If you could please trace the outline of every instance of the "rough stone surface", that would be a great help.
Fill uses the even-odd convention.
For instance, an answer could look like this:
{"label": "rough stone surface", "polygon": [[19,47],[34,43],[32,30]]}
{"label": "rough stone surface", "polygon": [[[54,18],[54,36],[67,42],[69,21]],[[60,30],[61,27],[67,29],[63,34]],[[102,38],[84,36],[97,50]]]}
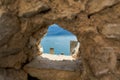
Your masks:
{"label": "rough stone surface", "polygon": [[[33,61],[32,60],[29,64],[25,65],[24,70],[32,76],[38,78],[38,79],[47,80],[51,79],[56,80],[79,80],[80,78],[80,73],[81,75],[80,70],[80,61],[78,60],[71,60],[70,58],[70,60],[67,58],[63,60],[59,59],[61,60],[56,59],[56,60],[51,59],[51,57],[49,56],[47,57],[43,56],[40,56],[36,57]],[[57,58],[60,58],[58,55]]]}
{"label": "rough stone surface", "polygon": [[[52,60],[50,58],[50,56],[46,57],[45,57],[42,55],[43,56],[39,56],[34,59],[34,60],[29,63],[30,64],[25,65],[25,69],[28,69],[29,67],[32,68],[47,69],[51,69],[58,70],[59,72],[59,70],[74,71],[80,70],[80,60],[74,60],[76,59],[70,60],[72,59],[66,59],[64,56],[63,60],[56,60],[58,59]],[[53,56],[59,58],[59,59],[62,57],[58,56]]]}
{"label": "rough stone surface", "polygon": [[19,16],[21,16],[28,17],[33,16],[41,12],[44,12],[50,9],[50,7],[46,4],[43,3],[43,2],[35,0],[34,1],[30,0],[32,1],[28,0],[29,1],[25,0],[21,0],[20,2],[19,9]]}
{"label": "rough stone surface", "polygon": [[21,70],[7,69],[0,69],[0,80],[27,80],[27,73],[25,73],[25,72]]}
{"label": "rough stone surface", "polygon": [[[14,54],[14,52],[13,51],[16,51],[16,49],[15,50],[11,49],[11,51],[8,52],[6,51],[5,52],[2,52],[3,54],[7,54],[0,58],[0,67],[2,67],[2,68],[15,68],[15,69],[20,69],[22,67],[22,64],[24,64],[27,58],[27,56],[23,52],[19,52],[18,54]],[[11,51],[12,51],[12,52]],[[11,53],[10,52],[11,52]],[[8,53],[9,53],[9,54]]]}
{"label": "rough stone surface", "polygon": [[20,28],[20,26],[18,22],[18,20],[16,16],[13,16],[9,14],[6,14],[0,17],[0,46],[6,43],[9,39],[10,37],[11,39],[11,36],[17,32]]}
{"label": "rough stone surface", "polygon": [[110,6],[112,6],[120,1],[120,0],[98,0],[100,1],[96,0],[90,0],[88,4],[88,12],[91,14],[101,11],[101,10]]}
{"label": "rough stone surface", "polygon": [[27,72],[29,72],[30,75],[36,77],[41,80],[51,80],[49,79],[58,80],[79,80],[80,78],[80,74],[81,76],[80,72],[73,72],[65,71],[59,70],[61,71],[55,70],[51,70],[41,69],[29,68],[28,67]]}
{"label": "rough stone surface", "polygon": [[[82,80],[119,80],[120,78],[118,75],[120,75],[119,65],[120,47],[120,33],[119,29],[120,15],[120,1],[118,0],[0,0],[0,67],[5,68],[11,68],[22,69],[26,63],[30,62],[30,61],[38,55],[42,53],[40,52],[39,51],[39,46],[38,46],[41,39],[47,31],[48,26],[54,23],[56,23],[75,34],[80,42],[81,44],[79,56],[81,58],[83,65],[83,71],[80,78]],[[8,71],[5,73],[9,73]]]}
{"label": "rough stone surface", "polygon": [[[5,44],[8,43],[9,43],[10,39],[14,38],[14,34],[15,34],[19,31],[20,27],[19,21],[17,17],[13,15],[8,13],[8,14],[6,13],[2,15],[1,14],[0,21],[0,46],[4,46],[0,48],[0,67],[14,67],[19,68],[21,67],[21,63],[24,63],[26,59],[26,55],[22,52],[21,53],[21,49],[20,45],[19,47],[13,47],[9,44]],[[16,45],[18,44],[14,44],[14,46]],[[13,41],[15,41],[14,39]],[[12,44],[13,46],[13,43]]]}
{"label": "rough stone surface", "polygon": [[102,33],[108,38],[111,38],[120,39],[120,24],[116,24],[115,23],[111,24],[107,24],[104,26],[103,27]]}

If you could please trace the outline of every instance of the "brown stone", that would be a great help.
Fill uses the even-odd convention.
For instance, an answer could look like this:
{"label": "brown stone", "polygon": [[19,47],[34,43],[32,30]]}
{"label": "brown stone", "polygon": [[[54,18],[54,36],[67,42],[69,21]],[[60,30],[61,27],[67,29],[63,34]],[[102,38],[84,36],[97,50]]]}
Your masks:
{"label": "brown stone", "polygon": [[27,75],[24,71],[20,70],[8,69],[0,69],[0,80],[27,80]]}
{"label": "brown stone", "polygon": [[33,2],[32,0],[30,1],[25,0],[27,1],[23,0],[22,0],[20,1],[19,10],[19,16],[21,16],[28,17],[33,16],[41,12],[43,12],[50,9],[50,7],[46,4],[45,4],[42,2],[35,0],[37,1],[34,0]]}
{"label": "brown stone", "polygon": [[80,72],[74,72],[64,71],[52,70],[42,69],[28,68],[27,71],[30,75],[35,77],[39,79],[46,80],[51,80],[49,79],[58,80],[80,80],[80,74],[81,76]]}
{"label": "brown stone", "polygon": [[6,12],[5,9],[1,8],[0,9],[0,17]]}
{"label": "brown stone", "polygon": [[96,55],[92,55],[90,62],[90,66],[92,67],[93,73],[97,76],[103,75],[108,73],[112,71],[113,73],[116,67],[116,56],[114,52],[114,49],[111,47],[104,47],[100,48],[100,46],[98,50],[97,47],[95,51]]}
{"label": "brown stone", "polygon": [[[44,75],[46,79],[55,77],[54,80],[60,80],[58,79],[66,80],[70,78],[73,80],[79,79],[84,80],[113,80],[120,79],[117,75],[120,71],[117,67],[115,66],[119,64],[119,56],[114,54],[118,54],[120,53],[119,49],[120,43],[120,30],[119,26],[120,18],[120,5],[119,0],[0,0],[0,67],[3,68],[12,68],[21,69],[24,67],[24,63],[28,63],[29,61],[31,64],[31,60],[37,56],[39,52],[39,48],[38,46],[40,42],[42,37],[44,36],[47,31],[49,25],[56,23],[75,34],[80,42],[81,43],[80,52],[79,54],[82,60],[83,66],[83,72],[80,76],[79,72],[75,72],[59,71],[61,73],[55,73],[59,70],[50,70],[50,72],[46,69],[39,69],[35,68],[27,67],[26,71],[32,75],[36,77],[42,78],[43,74]],[[16,79],[20,80],[24,80],[25,79],[19,77],[19,74],[16,78],[15,72],[17,74],[15,69],[15,71],[14,75],[12,75],[15,77],[10,79],[12,80]],[[114,47],[118,47],[118,50],[112,51]],[[5,74],[11,74],[9,73],[13,71],[5,71]],[[0,80],[4,80],[3,75]],[[42,67],[42,64],[38,66]],[[51,75],[45,75],[47,73]],[[18,69],[18,74],[20,73]],[[112,78],[113,76],[117,78]],[[118,60],[117,62],[116,64],[116,60]],[[70,64],[66,64],[64,65],[68,65]],[[36,72],[38,73],[40,74],[36,74]],[[93,14],[91,15],[88,14]]]}
{"label": "brown stone", "polygon": [[105,37],[109,38],[120,39],[120,24],[116,24],[114,23],[112,24],[108,24],[104,25],[102,30],[102,34],[106,36]]}
{"label": "brown stone", "polygon": [[[16,51],[20,50],[18,49],[19,50],[15,49],[11,49],[7,52],[8,51],[4,51],[0,54],[5,54],[1,56],[3,57],[0,58],[0,67],[5,68],[13,68],[20,69],[21,68],[23,63],[25,63],[25,62],[27,58],[27,56],[22,52],[17,52],[16,54]],[[7,50],[8,50],[8,49],[7,48]],[[10,52],[10,50],[11,50],[11,51]]]}
{"label": "brown stone", "polygon": [[100,11],[105,8],[113,5],[119,2],[120,0],[98,0],[100,1],[96,0],[90,0],[88,4],[88,10],[89,14],[92,14]]}
{"label": "brown stone", "polygon": [[12,1],[8,0],[1,0],[0,3],[1,1],[1,5],[7,5],[11,4],[15,2],[15,0],[10,0]]}

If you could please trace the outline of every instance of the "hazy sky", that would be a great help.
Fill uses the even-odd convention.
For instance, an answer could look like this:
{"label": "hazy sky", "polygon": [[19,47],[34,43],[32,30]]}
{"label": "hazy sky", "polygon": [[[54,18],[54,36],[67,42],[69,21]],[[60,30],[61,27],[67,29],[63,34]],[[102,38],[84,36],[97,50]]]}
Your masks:
{"label": "hazy sky", "polygon": [[69,36],[73,36],[74,35],[70,32],[62,28],[58,25],[56,24],[52,24],[54,25],[49,26],[48,31],[46,36],[67,36],[65,35]]}

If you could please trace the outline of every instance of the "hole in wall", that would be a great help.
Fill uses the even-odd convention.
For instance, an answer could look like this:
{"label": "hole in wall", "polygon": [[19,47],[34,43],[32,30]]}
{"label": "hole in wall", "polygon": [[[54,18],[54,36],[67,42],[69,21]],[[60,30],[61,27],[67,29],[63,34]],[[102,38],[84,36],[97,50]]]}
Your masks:
{"label": "hole in wall", "polygon": [[[47,80],[49,79],[52,80],[58,79],[63,80],[63,79],[65,80],[69,78],[71,79],[73,76],[70,75],[74,75],[78,74],[76,78],[79,77],[80,77],[80,75],[82,71],[81,61],[80,59],[75,57],[79,52],[80,43],[78,41],[76,36],[70,32],[64,29],[57,24],[53,24],[49,26],[48,25],[48,29],[47,32],[41,40],[39,44],[40,44],[39,47],[40,45],[40,50],[42,53],[43,54],[36,56],[38,57],[35,57],[33,61],[27,65],[27,68],[32,68],[30,69],[34,68],[38,70],[35,70],[35,74],[37,74],[37,78],[38,77],[43,80],[45,79]],[[34,77],[29,76],[30,80],[34,79]],[[47,77],[48,79],[46,79]],[[74,80],[76,80],[75,78]]]}
{"label": "hole in wall", "polygon": [[28,74],[28,80],[41,80],[37,78],[36,77],[32,77],[32,76]]}
{"label": "hole in wall", "polygon": [[59,56],[62,55],[67,57],[70,56],[73,58],[77,57],[77,55],[79,52],[80,42],[78,41],[76,36],[72,33],[71,32],[64,29],[57,24],[53,24],[49,26],[48,29],[47,33],[45,35],[42,39],[40,43],[41,49],[40,47],[40,51],[44,54],[42,55],[46,54],[47,56],[47,54]]}
{"label": "hole in wall", "polygon": [[86,17],[88,17],[88,19],[90,19],[92,15],[90,14]]}

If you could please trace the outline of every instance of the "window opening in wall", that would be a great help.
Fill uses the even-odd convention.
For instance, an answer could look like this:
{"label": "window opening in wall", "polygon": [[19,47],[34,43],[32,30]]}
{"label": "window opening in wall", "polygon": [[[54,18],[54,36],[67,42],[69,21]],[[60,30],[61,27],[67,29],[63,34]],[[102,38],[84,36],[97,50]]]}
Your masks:
{"label": "window opening in wall", "polygon": [[[46,80],[54,80],[56,79],[65,80],[72,79],[70,80],[76,80],[76,78],[80,77],[81,72],[83,69],[82,63],[80,57],[79,59],[77,55],[79,52],[80,43],[78,41],[76,36],[70,32],[64,29],[57,24],[53,24],[48,27],[48,31],[47,32],[41,40],[40,43],[39,48],[40,46],[40,50],[42,53],[43,54],[39,55],[33,59],[33,61],[27,65],[26,69],[30,70],[32,69],[33,71],[39,79]],[[29,79],[30,80],[34,79],[37,80],[35,77],[29,76],[33,74],[30,74],[28,77]],[[75,76],[74,79],[73,78],[73,76]]]}
{"label": "window opening in wall", "polygon": [[71,56],[75,56],[77,55],[79,50],[80,44],[78,41],[76,36],[70,32],[64,29],[57,24],[52,24],[54,25],[50,25],[48,28],[48,30],[46,34],[43,38],[40,43],[41,49],[40,49],[43,54],[47,54],[58,55]]}

